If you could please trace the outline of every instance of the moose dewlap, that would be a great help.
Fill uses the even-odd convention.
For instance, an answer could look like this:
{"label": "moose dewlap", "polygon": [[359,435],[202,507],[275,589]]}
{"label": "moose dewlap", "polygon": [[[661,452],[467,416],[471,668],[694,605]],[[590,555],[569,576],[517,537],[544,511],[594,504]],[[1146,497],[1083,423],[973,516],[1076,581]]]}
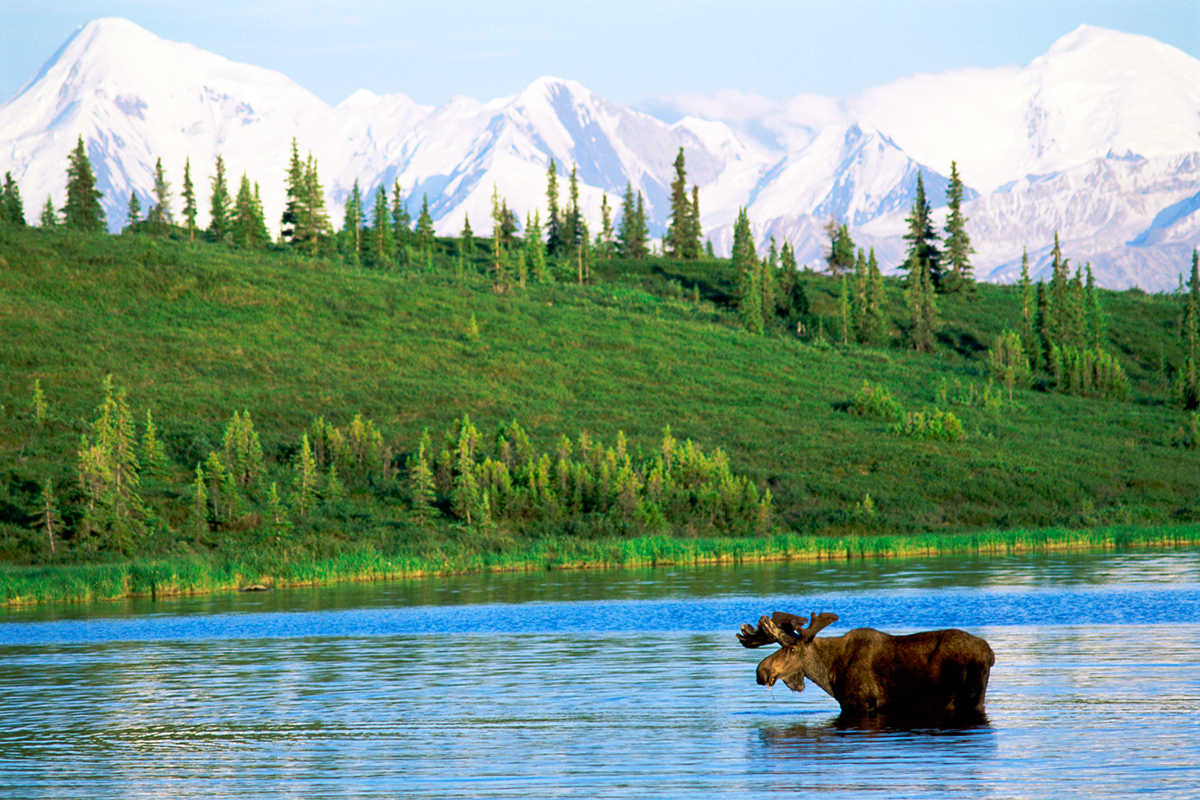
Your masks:
{"label": "moose dewlap", "polygon": [[781,679],[792,691],[802,691],[806,677],[838,701],[844,713],[916,713],[934,715],[956,715],[982,713],[994,652],[985,640],[960,630],[950,629],[894,636],[869,628],[854,629],[841,636],[817,638],[816,633],[839,619],[834,613],[812,613],[810,619],[779,611],[760,618],[757,628],[744,624],[736,637],[747,649],[777,643],[780,649],[760,662],[757,669],[757,683],[771,687]]}

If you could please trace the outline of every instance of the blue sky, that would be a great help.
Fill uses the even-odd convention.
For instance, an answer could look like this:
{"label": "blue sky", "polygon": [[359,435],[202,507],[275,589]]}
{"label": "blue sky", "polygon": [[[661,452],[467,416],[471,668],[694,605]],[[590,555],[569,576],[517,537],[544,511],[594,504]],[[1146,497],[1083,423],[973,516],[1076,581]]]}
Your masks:
{"label": "blue sky", "polygon": [[576,80],[605,98],[632,106],[654,97],[736,90],[779,102],[803,92],[845,97],[907,75],[966,67],[1022,66],[1045,51],[1056,39],[1084,23],[1154,37],[1200,58],[1200,0],[824,0],[720,2],[666,2],[615,0],[603,3],[523,2],[310,2],[306,0],[94,0],[0,0],[0,100],[8,97],[30,78],[77,26],[98,17],[126,17],[165,39],[187,42],[231,59],[278,70],[333,105],[361,87],[382,94],[401,92],[421,103],[437,105],[459,93],[484,101],[513,94],[542,74]]}

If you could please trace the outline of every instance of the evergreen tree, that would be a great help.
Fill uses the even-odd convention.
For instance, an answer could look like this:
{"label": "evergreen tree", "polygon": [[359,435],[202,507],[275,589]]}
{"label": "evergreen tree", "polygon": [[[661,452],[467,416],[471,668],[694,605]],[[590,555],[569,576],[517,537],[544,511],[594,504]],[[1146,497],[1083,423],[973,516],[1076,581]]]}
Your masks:
{"label": "evergreen tree", "polygon": [[841,331],[841,338],[843,346],[848,345],[853,327],[853,314],[849,288],[846,275],[844,274],[840,277],[839,316]]}
{"label": "evergreen tree", "polygon": [[866,320],[868,271],[866,255],[862,248],[858,248],[854,271],[851,300],[850,304],[852,328],[854,338],[857,343],[863,343],[866,339]]}
{"label": "evergreen tree", "polygon": [[909,338],[913,349],[919,352],[930,352],[934,348],[936,333],[939,325],[936,302],[936,291],[933,285],[930,268],[927,263],[922,262],[916,273],[910,273],[907,290],[907,295],[910,314]]}
{"label": "evergreen tree", "polygon": [[497,294],[504,294],[510,289],[510,277],[507,259],[507,254],[502,232],[503,216],[497,189],[494,185],[492,200],[492,212],[493,226],[492,235],[493,243],[491,264],[489,270],[492,281],[493,291]]}
{"label": "evergreen tree", "polygon": [[735,226],[732,259],[734,272],[737,277],[738,313],[744,327],[749,333],[758,334],[763,333],[760,277],[761,272],[753,239],[753,233],[745,208],[740,208]]}
{"label": "evergreen tree", "polygon": [[1194,248],[1191,265],[1191,271],[1188,283],[1188,291],[1185,298],[1181,325],[1181,343],[1187,358],[1195,361],[1198,337],[1200,333],[1200,250]]}
{"label": "evergreen tree", "polygon": [[183,213],[186,227],[189,235],[189,241],[194,241],[196,225],[197,206],[194,185],[190,176],[190,156],[185,162],[182,196],[184,201]]}
{"label": "evergreen tree", "polygon": [[690,257],[692,232],[692,212],[687,190],[684,150],[681,146],[674,162],[675,178],[671,184],[671,201],[670,219],[666,235],[664,255],[675,258],[683,258]]}
{"label": "evergreen tree", "polygon": [[866,296],[862,327],[863,334],[862,339],[865,343],[878,344],[883,338],[885,319],[885,305],[886,301],[881,272],[876,257],[873,246],[867,258],[867,269]]}
{"label": "evergreen tree", "polygon": [[1086,334],[1089,347],[1098,353],[1102,352],[1105,335],[1105,323],[1103,313],[1099,304],[1099,300],[1091,267],[1089,262],[1086,266],[1085,301]]}
{"label": "evergreen tree", "polygon": [[500,211],[501,217],[501,234],[505,248],[512,249],[516,244],[516,240],[515,235],[518,230],[518,222],[515,213],[509,208],[505,199],[502,199]]}
{"label": "evergreen tree", "polygon": [[560,218],[560,244],[562,251],[561,255],[569,257],[575,255],[581,246],[582,230],[582,216],[579,203],[579,190],[577,172],[577,165],[573,165],[569,178],[569,188],[568,203],[562,211]]}
{"label": "evergreen tree", "polygon": [[474,249],[473,233],[469,221],[469,215],[464,212],[464,226],[460,238],[459,251],[465,258],[469,259],[473,257]]}
{"label": "evergreen tree", "polygon": [[155,202],[147,214],[147,220],[160,229],[164,226],[173,223],[173,216],[170,206],[171,193],[169,184],[165,177],[160,157],[156,161],[154,185]]}
{"label": "evergreen tree", "polygon": [[215,167],[215,173],[211,181],[212,190],[210,202],[210,224],[208,230],[209,234],[218,242],[223,241],[229,232],[231,220],[231,201],[227,186],[225,174],[225,167],[222,156],[218,154]]}
{"label": "evergreen tree", "polygon": [[1069,259],[1063,259],[1057,230],[1054,235],[1054,243],[1052,251],[1052,272],[1049,287],[1048,305],[1051,312],[1048,325],[1049,341],[1056,344],[1061,344],[1067,325],[1066,313],[1070,289]]}
{"label": "evergreen tree", "polygon": [[[688,258],[699,259],[701,252],[700,242],[703,236],[700,218],[699,187],[694,184],[692,194],[690,228],[688,243]],[[711,242],[708,246],[708,253],[711,258]]]}
{"label": "evergreen tree", "polygon": [[634,217],[634,232],[632,258],[645,258],[649,253],[648,247],[649,237],[648,222],[645,210],[644,198],[640,189],[637,194],[637,199]]}
{"label": "evergreen tree", "polygon": [[1051,352],[1054,347],[1054,311],[1050,295],[1044,282],[1040,279],[1037,284],[1035,325],[1039,345],[1033,361],[1036,368],[1044,366],[1049,370],[1051,363]]}
{"label": "evergreen tree", "polygon": [[412,232],[412,221],[406,203],[402,198],[401,187],[397,178],[394,182],[393,188],[391,217],[393,229],[393,236],[396,246],[398,263],[402,266],[409,266],[408,255]]}
{"label": "evergreen tree", "polygon": [[141,211],[139,199],[135,191],[131,191],[129,202],[127,208],[127,220],[125,232],[132,232],[137,224],[141,221]]}
{"label": "evergreen tree", "polygon": [[281,235],[284,241],[293,241],[300,223],[301,209],[305,189],[304,172],[304,165],[299,156],[297,140],[293,137],[287,174],[285,179],[286,193],[286,199],[285,208],[281,218]]}
{"label": "evergreen tree", "polygon": [[67,175],[67,200],[62,210],[64,226],[71,229],[95,233],[103,232],[106,225],[106,216],[100,202],[104,195],[96,188],[95,179],[81,134],[76,149],[70,154]]}
{"label": "evergreen tree", "polygon": [[548,216],[546,227],[546,248],[549,255],[556,256],[562,242],[562,229],[559,211],[558,189],[556,164],[552,156],[550,160],[547,172],[547,194]]}
{"label": "evergreen tree", "polygon": [[391,223],[389,217],[389,207],[385,187],[381,184],[377,189],[373,210],[370,243],[370,264],[377,269],[384,269],[392,266],[394,254],[396,250]]}
{"label": "evergreen tree", "polygon": [[26,227],[23,204],[17,182],[13,178],[10,172],[5,172],[4,186],[0,190],[0,226],[7,225],[18,227]]}
{"label": "evergreen tree", "polygon": [[925,194],[922,175],[919,170],[916,191],[916,195],[911,213],[906,219],[908,230],[903,237],[908,243],[907,256],[902,268],[909,272],[909,282],[921,280],[921,270],[928,270],[934,287],[940,286],[942,276],[940,255],[936,243],[938,238],[933,228],[930,205]]}
{"label": "evergreen tree", "polygon": [[1029,273],[1029,263],[1027,249],[1023,247],[1021,274],[1019,282],[1019,297],[1021,309],[1021,323],[1020,336],[1027,349],[1031,347],[1033,340],[1035,307],[1031,281]]}
{"label": "evergreen tree", "polygon": [[298,225],[293,237],[293,243],[299,243],[312,253],[316,253],[324,241],[332,232],[332,227],[328,217],[324,196],[324,191],[319,179],[317,162],[310,152],[307,157],[304,170],[302,200]]}
{"label": "evergreen tree", "polygon": [[361,264],[362,256],[363,198],[357,177],[345,202],[341,238],[343,255],[351,265],[357,266]]}
{"label": "evergreen tree", "polygon": [[232,218],[230,222],[230,232],[234,245],[240,248],[261,249],[271,240],[266,228],[260,202],[248,179],[244,172],[240,182],[238,193],[234,203]]}
{"label": "evergreen tree", "polygon": [[429,210],[427,194],[424,194],[422,208],[418,218],[416,229],[416,245],[427,262],[431,254],[435,238],[435,233],[432,218]]}
{"label": "evergreen tree", "polygon": [[945,277],[944,290],[950,292],[967,291],[971,293],[975,291],[973,267],[970,263],[970,256],[974,251],[964,225],[969,220],[963,216],[961,206],[964,187],[957,171],[956,162],[952,161],[950,179],[947,195],[948,215],[944,230],[946,234],[943,253],[948,271]]}
{"label": "evergreen tree", "polygon": [[59,225],[58,215],[53,202],[52,197],[48,196],[40,214],[39,221],[39,226],[44,229],[53,229]]}
{"label": "evergreen tree", "polygon": [[624,195],[621,212],[621,219],[618,226],[617,239],[617,246],[618,252],[622,257],[633,258],[636,221],[636,205],[631,183],[628,180]]}
{"label": "evergreen tree", "polygon": [[855,247],[849,231],[848,225],[838,223],[835,218],[831,218],[826,225],[825,229],[830,241],[830,249],[825,258],[830,275],[836,277],[853,268],[855,264]]}
{"label": "evergreen tree", "polygon": [[533,275],[534,280],[540,283],[548,283],[553,281],[553,275],[548,268],[545,247],[542,238],[540,212],[535,209],[531,217],[527,213],[526,234],[524,242],[526,262]]}
{"label": "evergreen tree", "polygon": [[777,250],[775,241],[772,235],[767,258],[760,260],[759,279],[759,285],[761,298],[760,302],[763,328],[765,331],[777,314],[779,304],[777,292]]}
{"label": "evergreen tree", "polygon": [[610,208],[607,201],[607,193],[603,193],[602,197],[601,212],[601,227],[596,240],[596,250],[601,258],[608,258],[615,253],[615,240]]}

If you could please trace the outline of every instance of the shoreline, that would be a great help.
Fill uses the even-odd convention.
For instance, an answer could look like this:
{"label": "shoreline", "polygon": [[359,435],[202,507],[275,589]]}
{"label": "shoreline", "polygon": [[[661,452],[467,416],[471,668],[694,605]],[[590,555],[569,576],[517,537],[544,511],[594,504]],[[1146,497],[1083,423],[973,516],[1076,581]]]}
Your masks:
{"label": "shoreline", "polygon": [[489,573],[751,563],[837,561],[965,555],[1003,556],[1037,552],[1082,552],[1176,550],[1200,547],[1200,524],[1155,527],[1117,526],[1082,529],[1057,528],[952,534],[872,535],[829,537],[783,534],[752,538],[688,538],[665,536],[580,541],[557,537],[529,541],[503,552],[479,552],[449,543],[435,552],[384,554],[371,550],[350,551],[324,561],[232,561],[214,564],[196,557],[80,565],[0,566],[0,604],[10,607],[64,603],[92,603],[149,597],[192,596],[259,588],[310,588],[338,583],[369,582]]}

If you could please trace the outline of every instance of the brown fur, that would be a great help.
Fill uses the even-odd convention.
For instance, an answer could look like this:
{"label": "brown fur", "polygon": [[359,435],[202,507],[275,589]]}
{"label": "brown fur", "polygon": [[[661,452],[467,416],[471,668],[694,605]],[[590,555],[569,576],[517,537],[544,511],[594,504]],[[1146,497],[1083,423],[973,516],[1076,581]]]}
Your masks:
{"label": "brown fur", "polygon": [[799,629],[805,618],[777,611],[770,618],[762,616],[757,629],[744,624],[738,638],[746,648],[780,643],[781,649],[762,661],[757,668],[758,684],[771,686],[780,679],[794,691],[802,691],[807,677],[838,701],[843,712],[864,713],[884,712],[947,715],[982,713],[990,670],[996,658],[987,641],[957,629],[922,632],[904,636],[894,636],[867,628],[854,629],[839,637],[815,638],[818,631],[837,620],[836,614],[812,614],[807,628]]}

